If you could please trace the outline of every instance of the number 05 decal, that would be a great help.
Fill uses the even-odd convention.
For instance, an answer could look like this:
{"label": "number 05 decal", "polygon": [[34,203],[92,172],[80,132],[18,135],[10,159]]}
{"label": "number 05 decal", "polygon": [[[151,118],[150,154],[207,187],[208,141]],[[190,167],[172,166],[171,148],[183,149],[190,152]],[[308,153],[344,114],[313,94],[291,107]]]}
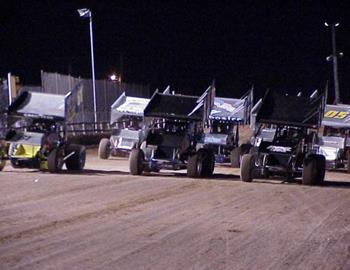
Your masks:
{"label": "number 05 decal", "polygon": [[349,112],[341,111],[337,111],[329,110],[331,111],[326,111],[324,115],[324,117],[329,118],[342,119],[346,118],[349,114]]}

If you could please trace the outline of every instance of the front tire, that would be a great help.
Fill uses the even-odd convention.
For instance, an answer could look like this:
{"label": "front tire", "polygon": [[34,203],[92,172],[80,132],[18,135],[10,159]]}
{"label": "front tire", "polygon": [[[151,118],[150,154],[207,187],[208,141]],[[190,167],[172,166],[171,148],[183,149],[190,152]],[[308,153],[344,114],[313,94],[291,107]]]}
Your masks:
{"label": "front tire", "polygon": [[198,151],[203,153],[201,154],[202,158],[202,177],[211,177],[213,174],[215,166],[215,156],[212,150],[208,149],[201,149]]}
{"label": "front tire", "polygon": [[254,155],[250,154],[246,154],[242,156],[240,172],[240,177],[241,181],[246,182],[252,182],[253,178],[254,160]]}
{"label": "front tire", "polygon": [[141,175],[144,169],[143,163],[144,159],[144,154],[142,150],[138,148],[134,148],[131,152],[129,158],[129,169],[131,174],[134,175]]}
{"label": "front tire", "polygon": [[108,159],[109,156],[111,152],[111,143],[109,139],[106,138],[102,138],[99,144],[98,153],[98,157],[101,159]]}
{"label": "front tire", "polygon": [[5,155],[4,151],[0,150],[0,171],[2,171],[6,165],[6,162]]}
{"label": "front tire", "polygon": [[241,148],[240,147],[236,147],[231,151],[230,155],[231,167],[234,168],[239,168],[240,166],[241,150]]}
{"label": "front tire", "polygon": [[309,155],[304,161],[303,167],[302,184],[305,185],[313,185],[322,184],[324,180],[325,174],[326,161],[324,156],[322,155],[318,155],[312,154],[314,155]]}
{"label": "front tire", "polygon": [[199,178],[202,172],[202,162],[199,157],[198,152],[194,154],[193,154],[188,157],[187,166],[187,176],[193,178]]}

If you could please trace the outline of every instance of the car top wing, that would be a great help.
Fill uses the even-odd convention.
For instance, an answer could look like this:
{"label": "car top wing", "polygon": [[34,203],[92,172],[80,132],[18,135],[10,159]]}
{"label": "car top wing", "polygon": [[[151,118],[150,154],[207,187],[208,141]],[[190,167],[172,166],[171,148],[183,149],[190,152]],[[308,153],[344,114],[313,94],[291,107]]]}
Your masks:
{"label": "car top wing", "polygon": [[74,122],[74,120],[83,106],[83,93],[84,87],[83,89],[83,85],[80,81],[65,97],[65,113],[66,121],[69,122]]}
{"label": "car top wing", "polygon": [[246,99],[239,99],[227,98],[215,97],[214,101],[214,105],[210,113],[209,118],[209,119],[218,120],[223,120],[234,121],[243,122],[245,118],[245,109]]}
{"label": "car top wing", "polygon": [[203,117],[203,110],[196,108],[198,104],[197,103],[198,97],[182,95],[175,94],[175,95],[164,94],[155,92],[144,111],[144,116],[146,117],[169,118],[186,120],[190,120],[201,121]]}
{"label": "car top wing", "polygon": [[315,98],[287,95],[272,91],[267,91],[264,97],[260,108],[256,116],[256,123],[277,124],[301,127],[313,128],[317,128],[320,126],[324,105],[324,96],[322,95]]}
{"label": "car top wing", "polygon": [[322,121],[322,125],[337,128],[350,128],[350,105],[343,104],[333,105],[329,105],[327,104],[325,108],[325,112]]}
{"label": "car top wing", "polygon": [[64,121],[65,117],[65,95],[60,95],[43,93],[24,91],[18,95],[8,108],[9,115],[15,115],[33,118],[37,118],[50,119],[58,121]]}
{"label": "car top wing", "polygon": [[123,92],[118,98],[111,106],[111,118],[110,120],[111,124],[118,122],[118,120],[124,116],[138,116],[142,117],[144,112],[145,107],[147,106],[150,100],[151,99],[136,97],[126,96],[125,92]]}

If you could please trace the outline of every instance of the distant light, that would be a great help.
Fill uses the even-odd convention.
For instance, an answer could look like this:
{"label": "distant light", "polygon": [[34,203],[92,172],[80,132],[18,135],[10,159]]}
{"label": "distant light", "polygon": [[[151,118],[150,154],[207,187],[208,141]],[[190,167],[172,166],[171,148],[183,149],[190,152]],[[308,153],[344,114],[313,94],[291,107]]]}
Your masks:
{"label": "distant light", "polygon": [[341,51],[338,55],[339,57],[343,57],[344,55],[343,51],[342,53]]}
{"label": "distant light", "polygon": [[89,9],[85,8],[81,9],[79,9],[77,10],[79,14],[80,17],[89,17],[90,15],[91,14]]}
{"label": "distant light", "polygon": [[116,74],[111,74],[109,77],[109,78],[111,81],[121,83],[121,79],[122,79],[120,75]]}
{"label": "distant light", "polygon": [[339,26],[339,23],[335,23],[335,27]]}
{"label": "distant light", "polygon": [[330,25],[326,22],[323,24],[328,27]]}

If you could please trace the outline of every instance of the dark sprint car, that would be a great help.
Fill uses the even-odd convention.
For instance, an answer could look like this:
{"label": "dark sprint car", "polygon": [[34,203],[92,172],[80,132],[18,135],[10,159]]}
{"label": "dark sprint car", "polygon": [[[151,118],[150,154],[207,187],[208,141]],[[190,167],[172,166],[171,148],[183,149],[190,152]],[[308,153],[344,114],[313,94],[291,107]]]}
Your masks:
{"label": "dark sprint car", "polygon": [[98,155],[100,159],[107,159],[111,155],[115,155],[124,153],[128,153],[139,143],[143,119],[143,112],[150,99],[144,98],[126,96],[125,92],[111,105],[111,117],[110,122],[112,126],[112,134],[110,138],[102,138],[99,144]]}
{"label": "dark sprint car", "polygon": [[288,180],[296,177],[302,177],[302,183],[307,185],[320,184],[323,182],[325,173],[325,156],[317,154],[316,146],[318,129],[320,127],[324,105],[324,100],[323,96],[313,98],[298,96],[292,96],[268,91],[263,98],[261,106],[256,116],[256,122],[255,143],[250,153],[242,156],[241,173],[241,180],[247,182],[251,182],[254,177],[267,177],[276,175],[286,177]]}
{"label": "dark sprint car", "polygon": [[210,177],[213,173],[215,162],[215,158],[212,150],[208,149],[198,149],[197,144],[200,140],[203,134],[203,102],[196,97],[174,94],[175,95],[155,93],[144,111],[144,121],[145,123],[143,140],[141,144],[131,152],[129,159],[130,174],[138,175],[145,171],[152,172],[157,172],[162,169],[178,170],[186,168],[188,177]]}
{"label": "dark sprint car", "polygon": [[77,95],[81,94],[78,88],[66,95],[67,96],[42,93],[30,92],[22,92],[8,108],[7,125],[8,129],[5,142],[2,149],[2,161],[10,160],[11,165],[15,168],[36,168],[40,170],[47,170],[52,173],[59,173],[65,163],[67,170],[82,170],[85,164],[85,160],[86,154],[84,146],[69,143],[66,131],[66,118],[74,114],[77,106]]}
{"label": "dark sprint car", "polygon": [[331,169],[346,168],[349,173],[350,171],[350,105],[342,104],[336,105],[326,105],[324,116],[322,122],[323,128],[324,126],[323,135],[319,139],[319,154],[325,155],[326,161],[326,168]]}
{"label": "dark sprint car", "polygon": [[249,91],[247,95],[240,99],[214,97],[214,103],[209,115],[208,125],[209,131],[204,134],[203,143],[205,148],[209,148],[213,150],[215,154],[215,161],[218,163],[231,162],[231,167],[239,168],[241,155],[249,151],[250,145],[246,143],[239,145],[239,132],[240,126],[249,123],[250,113],[252,101],[252,91]]}

